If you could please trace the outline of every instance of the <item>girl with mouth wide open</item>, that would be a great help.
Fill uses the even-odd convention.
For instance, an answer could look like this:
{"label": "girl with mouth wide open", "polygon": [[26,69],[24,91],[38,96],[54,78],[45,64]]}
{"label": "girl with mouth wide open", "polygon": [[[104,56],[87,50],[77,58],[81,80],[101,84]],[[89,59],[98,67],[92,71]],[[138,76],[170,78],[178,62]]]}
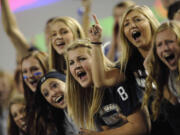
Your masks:
{"label": "girl with mouth wide open", "polygon": [[[68,117],[67,110],[67,106],[65,98],[65,75],[57,72],[55,71],[50,71],[41,78],[38,84],[36,93],[35,94],[35,102],[33,108],[34,108],[34,112],[32,115],[35,119],[33,120],[36,124],[37,125],[33,125],[32,129],[34,129],[32,133],[32,134],[37,135],[42,135],[40,134],[47,135],[51,135],[48,133],[53,133],[53,135],[75,135],[79,134],[77,129],[70,118]],[[38,116],[36,117],[33,116]]]}
{"label": "girl with mouth wide open", "polygon": [[44,74],[48,72],[48,58],[47,54],[43,52],[35,51],[30,54],[22,59],[21,64],[22,76],[23,80],[24,94],[26,103],[27,123],[28,124],[27,129],[27,133],[30,133],[30,129],[29,129],[33,123],[30,122],[32,118],[31,115],[31,114],[33,110],[32,105],[33,107],[34,102],[34,98],[35,92],[37,88],[37,85],[39,80]]}
{"label": "girl with mouth wide open", "polygon": [[[125,134],[143,134],[148,133],[149,129],[149,122],[148,113],[146,108],[140,109],[140,103],[136,93],[136,81],[128,77],[126,81],[123,73],[120,73],[120,69],[113,64],[104,57],[101,48],[101,44],[100,40],[102,31],[96,18],[94,17],[96,24],[92,26],[89,32],[89,36],[92,42],[81,40],[77,41],[68,46],[66,54],[67,70],[67,80],[66,84],[67,88],[67,93],[68,113],[70,114],[77,125],[82,128],[79,134],[88,135],[112,134],[116,135]],[[96,130],[100,130],[102,132],[97,132]],[[109,73],[104,73],[109,70]]]}
{"label": "girl with mouth wide open", "polygon": [[[180,36],[180,26],[179,22],[172,21],[168,21],[160,25],[160,27],[159,27],[154,35],[153,42],[153,47],[150,53],[149,62],[147,65],[148,73],[146,85],[146,92],[144,98],[144,104],[147,104],[149,100],[150,95],[155,94],[152,106],[153,118],[155,119],[159,118],[159,113],[162,112],[165,114],[166,118],[169,122],[174,132],[173,134],[180,134],[180,121],[179,117],[180,107],[180,79],[179,81],[180,74],[179,76],[180,68],[180,40],[179,42]],[[156,88],[154,92],[152,84],[154,84]]]}
{"label": "girl with mouth wide open", "polygon": [[127,10],[124,14],[121,21],[120,22],[119,37],[120,35],[120,42],[122,49],[122,54],[119,60],[119,65],[121,65],[121,70],[127,72],[133,72],[134,75],[140,87],[144,89],[145,85],[145,81],[146,75],[145,70],[143,64],[144,60],[148,54],[149,51],[151,47],[152,37],[156,30],[159,25],[159,23],[155,17],[150,9],[146,6],[133,6]]}

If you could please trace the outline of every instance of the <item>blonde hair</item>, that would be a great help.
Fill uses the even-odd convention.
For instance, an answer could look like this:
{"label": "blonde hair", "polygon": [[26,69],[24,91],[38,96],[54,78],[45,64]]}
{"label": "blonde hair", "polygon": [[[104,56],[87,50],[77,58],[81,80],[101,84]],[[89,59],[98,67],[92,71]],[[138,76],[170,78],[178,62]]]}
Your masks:
{"label": "blonde hair", "polygon": [[[67,66],[66,82],[67,94],[67,100],[68,112],[78,126],[81,127],[89,129],[95,129],[94,118],[95,113],[97,113],[101,105],[102,99],[103,99],[104,91],[101,89],[96,88],[93,86],[86,88],[81,87],[81,86],[73,77],[70,72],[70,68],[68,60],[68,55],[67,57],[68,51],[74,50],[78,48],[87,48],[88,54],[91,55],[91,43],[87,40],[78,40],[69,45],[66,51],[66,55],[65,55]],[[112,66],[110,62],[105,60],[106,63]]]}
{"label": "blonde hair", "polygon": [[[156,120],[158,116],[159,110],[163,96],[163,91],[166,85],[168,80],[169,70],[167,67],[159,58],[156,51],[156,40],[157,34],[165,30],[170,29],[175,33],[177,37],[178,44],[180,47],[180,23],[175,21],[168,21],[160,25],[156,32],[154,34],[152,44],[152,48],[150,52],[151,54],[148,60],[147,67],[148,75],[146,81],[146,90],[143,101],[143,106],[148,104],[149,98],[153,93],[154,95],[155,97],[152,103],[152,105],[153,119]],[[180,63],[178,66],[178,70],[180,71]],[[155,91],[154,91],[153,86],[154,84],[155,86]],[[153,91],[156,92],[154,93],[153,92]]]}
{"label": "blonde hair", "polygon": [[40,51],[33,51],[33,52],[26,56],[22,58],[21,63],[22,66],[23,61],[29,58],[29,57],[33,57],[33,58],[37,59],[40,64],[41,65],[44,72],[44,73],[48,72],[48,57],[47,53]]}
{"label": "blonde hair", "polygon": [[[68,27],[69,27],[73,34],[74,38],[74,40],[78,39],[82,39],[85,38],[85,34],[80,24],[74,19],[70,17],[57,17],[51,22],[51,26],[58,22],[62,22]],[[50,52],[49,59],[49,69],[55,69],[60,72],[63,73],[64,73],[65,69],[66,69],[65,60],[63,55],[59,55],[53,47],[50,39],[49,48],[49,54]]]}
{"label": "blonde hair", "polygon": [[131,56],[133,52],[133,48],[132,43],[130,43],[124,33],[124,25],[123,25],[127,15],[131,12],[136,11],[137,11],[144,16],[149,20],[149,25],[150,23],[152,35],[154,34],[156,30],[159,25],[159,23],[157,19],[155,17],[150,9],[146,6],[139,6],[135,5],[130,7],[129,7],[124,14],[123,13],[122,20],[120,22],[120,30],[119,28],[120,40],[121,42],[120,43],[122,52],[121,50],[121,56],[119,60],[119,61],[121,65],[121,71],[126,68],[126,66],[130,56]]}

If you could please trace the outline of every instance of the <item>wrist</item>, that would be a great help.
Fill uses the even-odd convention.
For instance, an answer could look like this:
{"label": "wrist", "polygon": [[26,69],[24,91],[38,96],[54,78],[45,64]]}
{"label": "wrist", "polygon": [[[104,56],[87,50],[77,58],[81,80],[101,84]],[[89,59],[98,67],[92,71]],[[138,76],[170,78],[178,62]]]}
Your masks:
{"label": "wrist", "polygon": [[91,44],[96,45],[101,45],[103,43],[99,41],[100,42],[91,42]]}

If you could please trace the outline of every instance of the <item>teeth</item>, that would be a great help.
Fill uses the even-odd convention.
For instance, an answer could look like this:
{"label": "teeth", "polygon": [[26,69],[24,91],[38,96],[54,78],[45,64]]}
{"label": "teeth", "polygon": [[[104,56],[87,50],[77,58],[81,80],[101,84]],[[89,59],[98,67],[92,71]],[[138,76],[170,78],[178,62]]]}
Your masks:
{"label": "teeth", "polygon": [[56,44],[57,45],[64,45],[65,43],[61,41],[58,41],[57,39]]}
{"label": "teeth", "polygon": [[60,96],[56,98],[55,101],[57,104],[58,102],[58,101],[64,96]]}
{"label": "teeth", "polygon": [[80,71],[76,73],[78,74],[77,75],[79,76],[82,72]]}
{"label": "teeth", "polygon": [[141,36],[141,33],[138,31],[134,31],[132,32],[132,36],[136,41],[136,37],[137,38]]}
{"label": "teeth", "polygon": [[33,80],[29,82],[32,84],[32,85],[36,83],[37,81],[38,80]]}
{"label": "teeth", "polygon": [[164,57],[168,57],[172,54],[164,54]]}

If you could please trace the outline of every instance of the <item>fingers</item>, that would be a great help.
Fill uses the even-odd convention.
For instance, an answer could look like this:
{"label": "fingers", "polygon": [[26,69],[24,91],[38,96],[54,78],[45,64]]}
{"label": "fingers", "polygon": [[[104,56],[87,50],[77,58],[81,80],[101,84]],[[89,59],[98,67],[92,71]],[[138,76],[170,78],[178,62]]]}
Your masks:
{"label": "fingers", "polygon": [[99,25],[99,22],[95,14],[92,15],[92,16],[94,20],[95,24]]}
{"label": "fingers", "polygon": [[95,35],[102,33],[101,32],[100,26],[99,28],[98,25],[92,25],[92,29],[91,27],[90,32],[94,34]]}

